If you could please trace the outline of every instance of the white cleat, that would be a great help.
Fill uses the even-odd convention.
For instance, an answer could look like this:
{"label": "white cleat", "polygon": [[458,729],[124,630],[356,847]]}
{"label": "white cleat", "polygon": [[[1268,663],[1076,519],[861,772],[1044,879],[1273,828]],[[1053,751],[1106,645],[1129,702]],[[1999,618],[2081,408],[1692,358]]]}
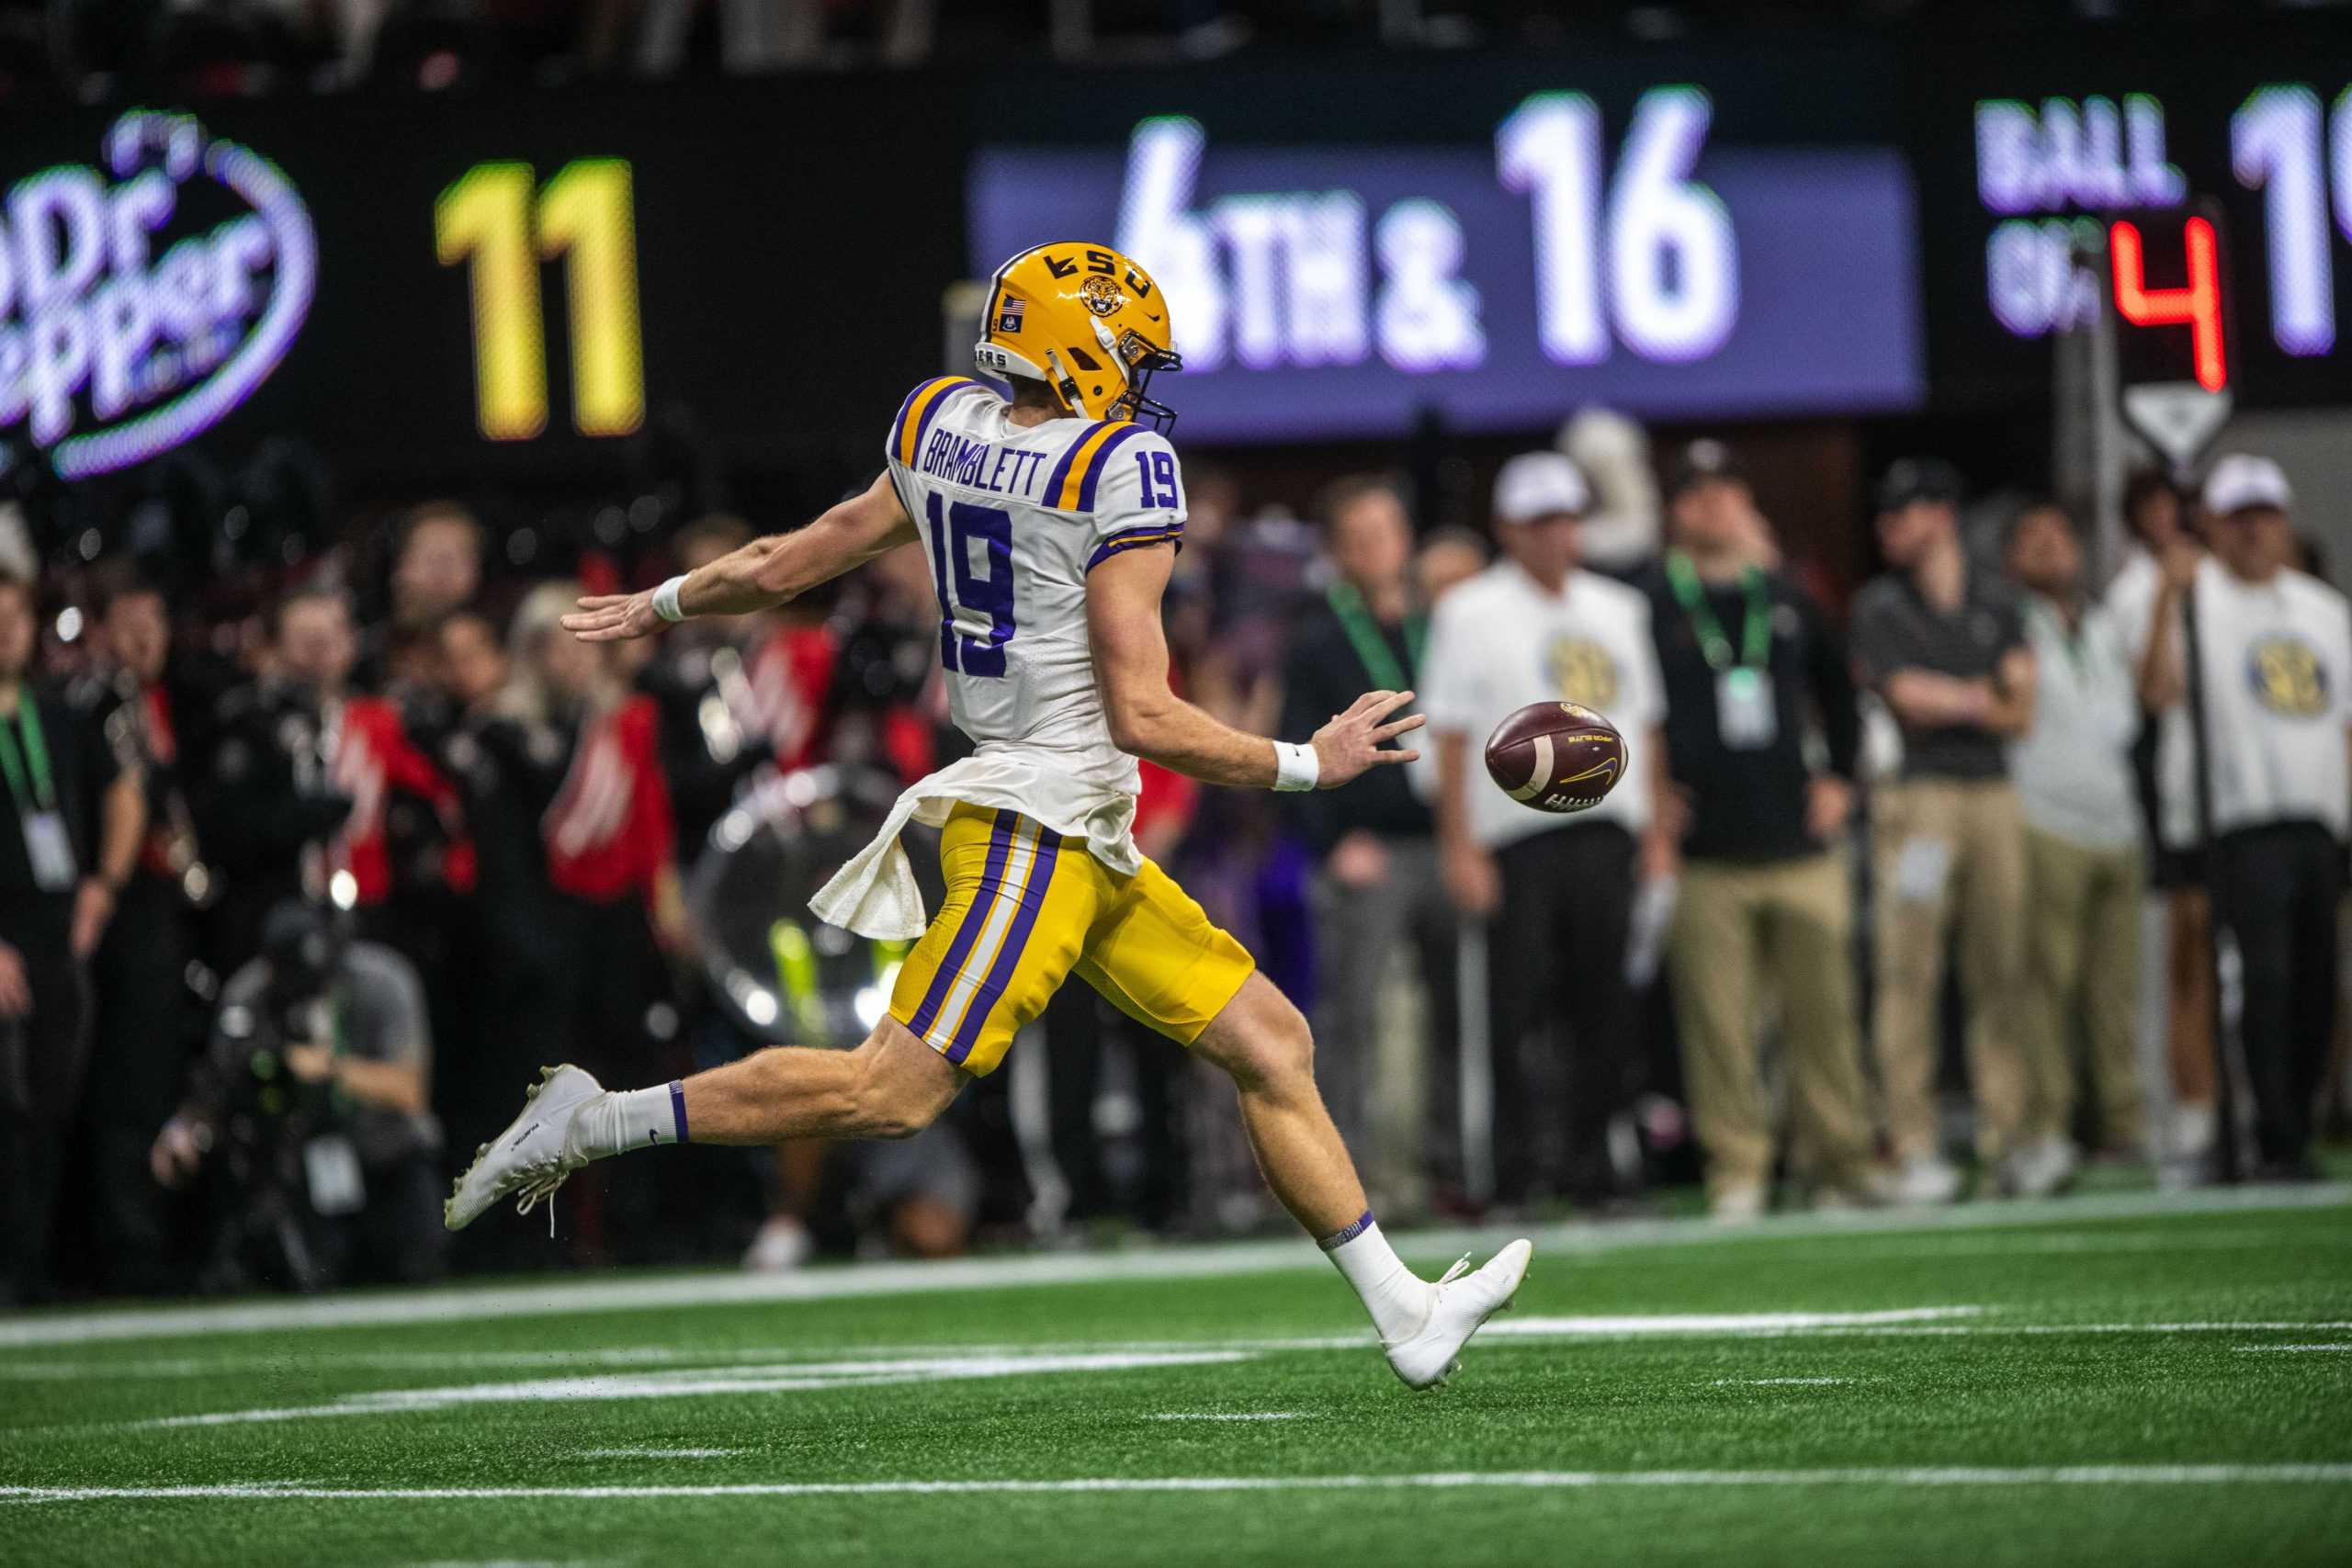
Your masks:
{"label": "white cleat", "polygon": [[479,1147],[476,1157],[456,1183],[451,1196],[445,1203],[445,1224],[450,1231],[461,1230],[507,1196],[519,1194],[517,1213],[527,1213],[540,1201],[550,1198],[570,1174],[589,1163],[590,1156],[579,1149],[571,1133],[579,1108],[604,1092],[599,1082],[587,1071],[568,1064],[541,1069],[540,1081],[527,1089],[525,1111],[497,1137]]}
{"label": "white cleat", "polygon": [[1511,1241],[1483,1267],[1469,1273],[1467,1255],[1452,1267],[1434,1286],[1430,1312],[1421,1327],[1404,1340],[1383,1347],[1391,1368],[1408,1387],[1419,1390],[1440,1385],[1458,1368],[1458,1352],[1491,1314],[1508,1307],[1525,1276],[1532,1256],[1532,1243],[1524,1238]]}

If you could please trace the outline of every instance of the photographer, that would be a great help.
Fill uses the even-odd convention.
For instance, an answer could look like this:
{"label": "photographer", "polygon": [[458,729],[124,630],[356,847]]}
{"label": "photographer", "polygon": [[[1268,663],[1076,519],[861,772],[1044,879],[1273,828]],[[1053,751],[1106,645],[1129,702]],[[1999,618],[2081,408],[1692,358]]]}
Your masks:
{"label": "photographer", "polygon": [[414,1283],[438,1275],[443,1244],[436,1158],[441,1135],[428,1106],[431,1044],[421,985],[413,967],[390,948],[349,939],[345,916],[291,899],[274,907],[265,919],[262,953],[229,978],[215,1017],[209,1056],[187,1105],[166,1123],[151,1151],[152,1172],[164,1186],[178,1188],[209,1161],[215,1166],[220,1215],[204,1282],[216,1287],[245,1283],[254,1270],[304,1289],[362,1279]]}

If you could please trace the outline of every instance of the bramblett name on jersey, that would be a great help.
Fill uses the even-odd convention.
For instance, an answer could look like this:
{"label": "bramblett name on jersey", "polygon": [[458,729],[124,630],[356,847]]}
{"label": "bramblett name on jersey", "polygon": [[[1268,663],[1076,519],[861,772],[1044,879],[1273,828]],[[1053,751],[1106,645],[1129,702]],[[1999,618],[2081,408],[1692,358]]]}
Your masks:
{"label": "bramblett name on jersey", "polygon": [[1049,454],[1046,451],[1002,446],[943,428],[933,429],[915,466],[919,473],[979,490],[1035,498],[1037,481]]}

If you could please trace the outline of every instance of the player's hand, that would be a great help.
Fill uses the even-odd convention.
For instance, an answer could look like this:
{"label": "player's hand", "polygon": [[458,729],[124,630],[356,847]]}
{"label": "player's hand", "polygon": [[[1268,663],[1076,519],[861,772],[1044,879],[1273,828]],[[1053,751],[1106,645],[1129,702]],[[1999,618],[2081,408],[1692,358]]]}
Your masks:
{"label": "player's hand", "polygon": [[1448,895],[1459,912],[1476,919],[1488,918],[1500,907],[1502,885],[1494,856],[1482,846],[1465,840],[1446,844],[1442,858],[1442,876]]}
{"label": "player's hand", "polygon": [[560,626],[584,642],[623,641],[645,637],[667,626],[653,607],[651,589],[631,594],[581,597],[574,612],[560,617]]}
{"label": "player's hand", "polygon": [[1374,766],[1410,762],[1419,758],[1417,750],[1384,749],[1382,743],[1423,726],[1426,718],[1417,714],[1391,721],[1387,716],[1414,700],[1410,690],[1399,693],[1375,692],[1363,695],[1345,712],[1336,716],[1314,734],[1312,740],[1318,761],[1317,787],[1333,788],[1355,779]]}
{"label": "player's hand", "polygon": [[1815,840],[1828,840],[1843,830],[1850,818],[1853,799],[1853,789],[1845,780],[1830,774],[1820,774],[1809,781],[1806,795],[1806,814],[1808,832]]}

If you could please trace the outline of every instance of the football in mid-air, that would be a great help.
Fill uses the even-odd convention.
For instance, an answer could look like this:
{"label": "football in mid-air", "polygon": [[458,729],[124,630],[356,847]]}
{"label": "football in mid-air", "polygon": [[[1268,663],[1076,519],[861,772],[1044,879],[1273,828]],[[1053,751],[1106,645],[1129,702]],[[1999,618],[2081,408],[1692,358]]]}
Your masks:
{"label": "football in mid-air", "polygon": [[1605,797],[1625,771],[1626,750],[1623,735],[1608,718],[1590,709],[1569,702],[1544,702],[1523,706],[1505,718],[1490,735],[1484,750],[1487,768],[1495,784],[1511,797],[1537,810],[1565,814],[1589,809]]}

